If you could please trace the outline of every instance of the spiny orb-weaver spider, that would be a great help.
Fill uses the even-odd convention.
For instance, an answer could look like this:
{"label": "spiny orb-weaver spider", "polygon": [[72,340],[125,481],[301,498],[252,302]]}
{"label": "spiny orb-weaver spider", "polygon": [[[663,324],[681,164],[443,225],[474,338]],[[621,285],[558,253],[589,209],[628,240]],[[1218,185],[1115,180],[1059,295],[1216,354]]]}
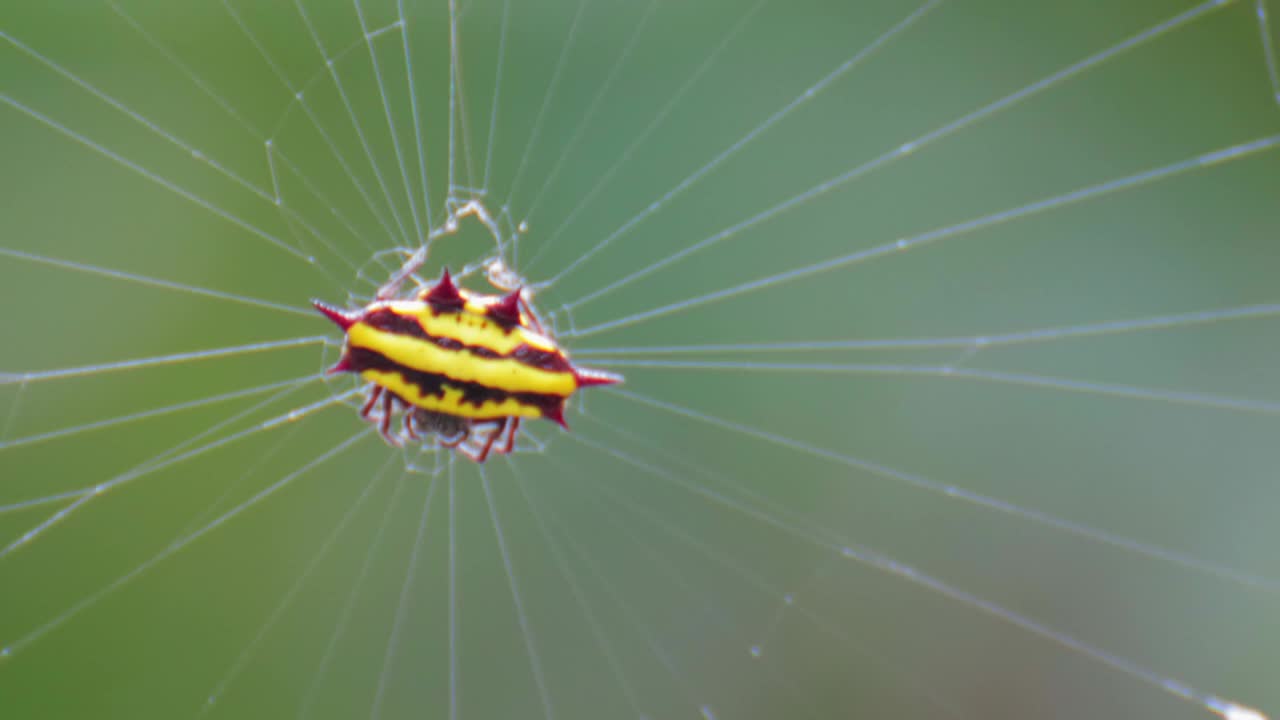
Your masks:
{"label": "spiny orb-weaver spider", "polygon": [[[436,282],[407,297],[399,297],[401,284],[425,263],[425,252],[415,253],[376,294],[372,302],[358,311],[344,311],[314,299],[314,306],[343,330],[345,337],[341,358],[327,373],[357,373],[370,384],[360,417],[377,425],[383,438],[393,447],[434,432],[441,447],[457,449],[476,462],[483,463],[492,450],[504,455],[514,450],[516,434],[523,417],[546,418],[567,429],[564,413],[565,402],[579,388],[620,383],[620,375],[573,366],[567,355],[545,331],[529,301],[528,291],[520,287],[501,287],[499,273],[489,272],[489,283],[509,293],[502,296],[483,295],[456,286],[446,267]],[[402,430],[392,433],[393,412],[403,410]]]}

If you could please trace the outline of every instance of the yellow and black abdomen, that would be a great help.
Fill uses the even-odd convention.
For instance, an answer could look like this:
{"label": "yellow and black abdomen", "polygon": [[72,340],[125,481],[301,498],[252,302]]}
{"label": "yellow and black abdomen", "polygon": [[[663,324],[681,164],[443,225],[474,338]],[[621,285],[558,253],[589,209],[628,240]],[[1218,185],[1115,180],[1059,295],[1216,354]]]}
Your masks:
{"label": "yellow and black abdomen", "polygon": [[344,354],[330,372],[354,372],[406,403],[428,411],[482,422],[507,418],[546,418],[565,426],[564,403],[578,388],[619,382],[620,376],[575,367],[552,339],[534,329],[537,323],[522,308],[519,290],[503,297],[484,296],[456,288],[446,270],[439,281],[414,299],[378,301],[357,312],[344,312],[316,300],[315,306],[346,333]]}
{"label": "yellow and black abdomen", "polygon": [[519,325],[504,328],[499,322],[468,307],[443,312],[422,301],[399,301],[371,307],[346,331],[351,369],[414,405],[429,410],[479,420],[507,417],[559,417],[563,403],[578,387],[574,371],[564,354],[547,340]]}

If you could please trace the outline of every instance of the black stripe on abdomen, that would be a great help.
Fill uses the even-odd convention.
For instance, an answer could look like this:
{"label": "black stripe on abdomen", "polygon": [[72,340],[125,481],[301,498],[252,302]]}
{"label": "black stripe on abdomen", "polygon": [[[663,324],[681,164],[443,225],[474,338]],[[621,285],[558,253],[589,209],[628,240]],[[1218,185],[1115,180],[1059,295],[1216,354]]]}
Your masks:
{"label": "black stripe on abdomen", "polygon": [[380,308],[367,313],[360,321],[379,331],[410,337],[434,344],[446,350],[466,352],[476,357],[487,359],[510,359],[532,368],[552,372],[572,372],[573,368],[562,353],[540,350],[523,343],[507,354],[502,354],[487,347],[476,345],[467,345],[453,338],[439,337],[428,334],[415,317],[399,314],[388,308]]}
{"label": "black stripe on abdomen", "polygon": [[445,385],[461,391],[463,402],[479,409],[485,402],[491,401],[500,403],[511,398],[520,404],[537,408],[545,415],[563,405],[565,398],[559,395],[527,392],[511,392],[473,382],[456,380],[443,374],[426,372],[404,366],[373,350],[352,345],[347,351],[352,371],[359,373],[368,370],[399,374],[406,383],[415,386],[423,396],[443,397]]}

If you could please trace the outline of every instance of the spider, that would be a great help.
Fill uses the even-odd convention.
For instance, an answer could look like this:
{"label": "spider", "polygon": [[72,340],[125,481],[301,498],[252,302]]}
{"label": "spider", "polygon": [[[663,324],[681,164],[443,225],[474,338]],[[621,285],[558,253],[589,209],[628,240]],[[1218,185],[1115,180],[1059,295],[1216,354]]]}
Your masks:
{"label": "spider", "polygon": [[[440,446],[458,450],[477,463],[484,463],[490,452],[511,453],[522,418],[546,418],[568,429],[564,416],[565,401],[579,388],[615,384],[623,379],[615,374],[576,367],[544,329],[529,301],[528,289],[504,286],[496,262],[489,270],[490,283],[508,293],[502,296],[483,295],[458,287],[445,267],[439,280],[412,295],[401,298],[400,286],[425,263],[425,251],[416,252],[378,291],[371,303],[356,311],[345,311],[313,299],[313,305],[345,332],[342,357],[327,373],[356,373],[369,383],[367,397],[359,416],[376,425],[385,442],[396,447],[434,433]],[[401,410],[402,428],[392,432],[393,414]]]}

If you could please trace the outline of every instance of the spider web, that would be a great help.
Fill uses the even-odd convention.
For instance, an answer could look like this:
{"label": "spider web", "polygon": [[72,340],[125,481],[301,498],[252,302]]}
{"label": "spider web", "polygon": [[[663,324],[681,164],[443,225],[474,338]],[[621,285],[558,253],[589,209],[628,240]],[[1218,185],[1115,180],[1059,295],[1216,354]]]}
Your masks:
{"label": "spider web", "polygon": [[[1276,563],[1277,298],[1280,95],[1273,2],[1077,3],[1055,8],[1012,2],[674,3],[359,0],[345,3],[111,0],[7,7],[0,15],[5,218],[0,277],[11,305],[0,360],[0,694],[13,716],[247,717],[841,717],[877,713],[958,717],[1258,717],[1277,708]],[[570,433],[528,422],[516,454],[478,467],[430,446],[390,450],[357,417],[359,386],[321,376],[339,341],[305,301],[363,303],[429,237],[426,278],[446,264],[478,283],[495,257],[519,274],[578,363],[626,373],[625,386],[585,392],[569,409]],[[482,206],[494,217],[495,235],[459,210]]]}

